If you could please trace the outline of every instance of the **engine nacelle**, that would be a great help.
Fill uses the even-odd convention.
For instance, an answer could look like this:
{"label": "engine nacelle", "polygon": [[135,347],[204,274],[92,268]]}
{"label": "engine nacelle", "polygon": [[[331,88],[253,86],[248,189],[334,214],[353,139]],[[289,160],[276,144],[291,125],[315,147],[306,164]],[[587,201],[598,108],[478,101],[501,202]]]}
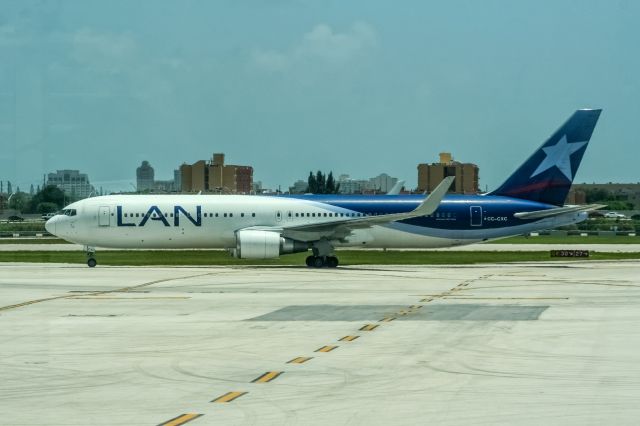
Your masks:
{"label": "engine nacelle", "polygon": [[248,259],[261,259],[278,258],[280,254],[303,252],[308,250],[308,245],[307,243],[281,237],[280,233],[271,231],[255,230],[241,230],[236,232],[236,247],[233,251],[233,256],[237,258]]}

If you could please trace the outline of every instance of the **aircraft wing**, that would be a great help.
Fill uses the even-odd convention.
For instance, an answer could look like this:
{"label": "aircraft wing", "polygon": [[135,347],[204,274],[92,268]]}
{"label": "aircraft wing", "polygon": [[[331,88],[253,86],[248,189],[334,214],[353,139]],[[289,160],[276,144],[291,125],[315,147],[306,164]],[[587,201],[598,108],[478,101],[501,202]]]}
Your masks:
{"label": "aircraft wing", "polygon": [[445,177],[442,182],[438,185],[418,207],[410,212],[352,218],[345,219],[323,223],[300,225],[282,228],[282,236],[302,241],[314,241],[322,238],[337,239],[343,238],[350,234],[353,229],[366,228],[373,226],[416,217],[425,216],[431,214],[435,211],[446,194],[455,177]]}
{"label": "aircraft wing", "polygon": [[529,220],[538,219],[556,216],[564,214],[571,213],[586,212],[599,209],[604,207],[607,205],[597,204],[589,204],[591,205],[568,206],[561,207],[544,210],[533,211],[529,212],[518,212],[514,214],[514,217],[525,220]]}

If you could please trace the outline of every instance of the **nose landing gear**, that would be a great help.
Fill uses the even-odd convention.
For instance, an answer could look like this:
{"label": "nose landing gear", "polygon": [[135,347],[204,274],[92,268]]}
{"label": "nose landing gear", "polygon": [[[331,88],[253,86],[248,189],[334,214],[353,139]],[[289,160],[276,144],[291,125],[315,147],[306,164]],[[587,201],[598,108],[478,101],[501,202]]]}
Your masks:
{"label": "nose landing gear", "polygon": [[87,265],[91,268],[96,267],[97,263],[96,259],[94,258],[95,254],[95,248],[93,247],[85,246],[85,250],[87,257]]}

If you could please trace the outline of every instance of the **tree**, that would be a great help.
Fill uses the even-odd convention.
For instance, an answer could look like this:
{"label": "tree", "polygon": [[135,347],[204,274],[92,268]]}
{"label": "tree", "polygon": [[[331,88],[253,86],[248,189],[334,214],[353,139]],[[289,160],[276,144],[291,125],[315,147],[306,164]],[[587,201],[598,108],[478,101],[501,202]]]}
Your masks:
{"label": "tree", "polygon": [[64,192],[57,187],[52,185],[45,186],[45,187],[33,196],[29,205],[29,211],[33,213],[38,212],[39,206],[42,203],[48,203],[53,204],[57,207],[53,211],[59,210],[64,206],[65,200],[65,196]]}
{"label": "tree", "polygon": [[7,192],[10,196],[12,193],[12,186],[10,181],[8,181],[7,184]]}
{"label": "tree", "polygon": [[59,208],[56,203],[48,202],[42,202],[37,205],[36,210],[37,212],[42,214],[55,212],[59,210]]}
{"label": "tree", "polygon": [[26,193],[16,192],[11,198],[9,204],[9,208],[11,208],[23,212],[27,211],[28,203],[28,197]]}
{"label": "tree", "polygon": [[328,176],[327,178],[326,189],[326,193],[331,194],[335,194],[339,192],[340,185],[338,182],[337,185],[333,176],[332,171],[330,171]]}
{"label": "tree", "polygon": [[585,190],[586,199],[587,203],[595,203],[599,201],[607,200],[612,198],[612,194],[608,191],[604,189],[594,188]]}
{"label": "tree", "polygon": [[327,177],[322,171],[318,170],[315,175],[311,171],[308,179],[308,187],[307,192],[315,194],[334,194],[339,192],[340,185],[336,183],[331,171]]}
{"label": "tree", "polygon": [[316,174],[317,188],[317,193],[320,194],[324,194],[326,189],[326,184],[324,175],[319,169]]}
{"label": "tree", "polygon": [[306,192],[311,193],[317,193],[317,182],[313,172],[309,172],[308,183],[308,187]]}

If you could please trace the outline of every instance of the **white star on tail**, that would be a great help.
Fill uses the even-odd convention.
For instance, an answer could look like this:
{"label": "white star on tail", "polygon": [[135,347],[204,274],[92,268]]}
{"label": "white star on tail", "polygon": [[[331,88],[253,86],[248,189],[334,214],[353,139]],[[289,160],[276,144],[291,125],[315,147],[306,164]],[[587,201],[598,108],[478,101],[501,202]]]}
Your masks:
{"label": "white star on tail", "polygon": [[546,155],[545,159],[540,164],[530,177],[533,177],[555,166],[567,177],[569,181],[572,181],[572,175],[570,155],[578,150],[588,143],[586,142],[588,141],[580,142],[567,143],[567,138],[565,134],[555,145],[542,148]]}

